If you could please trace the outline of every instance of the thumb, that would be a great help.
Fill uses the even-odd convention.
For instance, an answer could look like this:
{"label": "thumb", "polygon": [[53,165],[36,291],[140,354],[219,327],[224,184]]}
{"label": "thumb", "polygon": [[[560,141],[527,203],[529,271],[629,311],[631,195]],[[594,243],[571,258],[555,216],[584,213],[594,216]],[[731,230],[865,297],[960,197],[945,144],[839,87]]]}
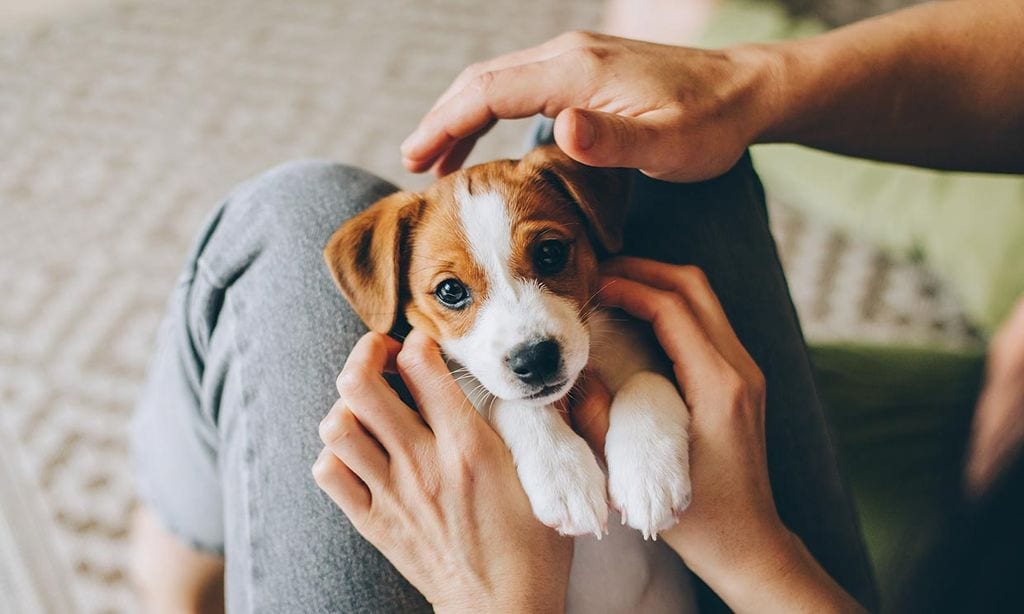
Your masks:
{"label": "thumb", "polygon": [[660,171],[666,160],[671,160],[674,148],[670,142],[671,129],[660,121],[661,117],[654,112],[642,118],[637,118],[571,107],[562,111],[556,118],[554,129],[555,139],[560,148],[573,159],[590,166],[636,168],[653,174]]}

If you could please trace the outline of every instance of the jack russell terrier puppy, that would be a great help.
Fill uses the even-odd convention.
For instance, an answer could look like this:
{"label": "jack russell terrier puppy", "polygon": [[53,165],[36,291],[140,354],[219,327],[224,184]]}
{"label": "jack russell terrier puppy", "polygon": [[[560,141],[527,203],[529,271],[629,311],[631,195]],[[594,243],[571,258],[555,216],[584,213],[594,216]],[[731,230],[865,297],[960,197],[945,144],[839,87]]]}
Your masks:
{"label": "jack russell terrier puppy", "polygon": [[[688,464],[688,411],[670,375],[671,369],[646,324],[614,317],[593,305],[598,277],[598,256],[621,250],[629,181],[625,170],[589,168],[570,159],[555,146],[537,148],[520,161],[500,160],[462,170],[437,181],[423,193],[399,192],[386,197],[342,225],[329,241],[324,255],[341,292],[371,330],[388,334],[402,313],[410,326],[426,331],[437,341],[470,401],[487,418],[511,450],[524,489],[539,520],[566,535],[609,535],[602,541],[577,538],[568,598],[571,610],[582,612],[694,612],[690,575],[676,555],[650,537],[672,526],[691,500]],[[587,443],[570,428],[554,403],[567,395],[586,366],[597,372],[613,394],[605,451],[606,475]],[[625,526],[608,531],[609,501]]]}

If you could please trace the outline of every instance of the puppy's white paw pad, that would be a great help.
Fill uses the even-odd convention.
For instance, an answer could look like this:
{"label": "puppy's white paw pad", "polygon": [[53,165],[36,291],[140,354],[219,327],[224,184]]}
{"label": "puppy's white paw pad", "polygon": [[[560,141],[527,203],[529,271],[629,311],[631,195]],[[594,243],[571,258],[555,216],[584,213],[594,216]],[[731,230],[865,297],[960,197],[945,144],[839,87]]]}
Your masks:
{"label": "puppy's white paw pad", "polygon": [[533,459],[519,466],[520,480],[531,502],[534,513],[539,520],[564,535],[574,536],[592,534],[600,538],[607,530],[608,505],[604,474],[587,445],[580,439],[581,448],[573,449],[569,455],[551,455]]}
{"label": "puppy's white paw pad", "polygon": [[679,515],[686,510],[693,498],[689,472],[688,412],[674,385],[665,377],[652,373],[637,373],[619,390],[613,402],[612,417],[605,448],[609,473],[609,493],[612,505],[620,511],[624,523],[642,532],[645,537],[656,537],[657,533],[674,526]]}
{"label": "puppy's white paw pad", "polygon": [[658,532],[671,528],[692,501],[692,489],[685,459],[681,459],[677,456],[670,462],[660,459],[645,458],[644,453],[634,452],[631,459],[614,459],[609,456],[609,491],[612,505],[621,512],[623,523],[642,532],[646,538],[656,537]]}

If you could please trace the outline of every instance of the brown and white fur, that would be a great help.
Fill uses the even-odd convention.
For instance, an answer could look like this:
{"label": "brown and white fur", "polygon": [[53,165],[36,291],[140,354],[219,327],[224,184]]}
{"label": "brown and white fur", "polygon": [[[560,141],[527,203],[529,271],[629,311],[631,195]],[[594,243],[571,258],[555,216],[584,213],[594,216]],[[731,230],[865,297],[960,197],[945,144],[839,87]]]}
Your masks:
{"label": "brown and white fur", "polygon": [[[370,329],[387,334],[402,314],[410,326],[427,331],[439,344],[471,401],[488,419],[512,451],[522,485],[539,520],[565,534],[605,539],[577,538],[569,594],[569,610],[581,612],[677,612],[694,610],[688,571],[663,544],[646,539],[671,526],[690,502],[691,490],[688,468],[688,412],[648,327],[594,307],[599,256],[621,250],[628,176],[621,170],[593,169],[574,162],[553,145],[536,149],[520,161],[502,160],[476,166],[442,178],[423,193],[400,192],[386,197],[341,226],[325,248],[326,261],[345,296]],[[586,366],[597,372],[613,394],[605,451],[607,475],[584,440],[571,429],[553,404],[569,393]],[[609,501],[622,520],[608,526]]]}

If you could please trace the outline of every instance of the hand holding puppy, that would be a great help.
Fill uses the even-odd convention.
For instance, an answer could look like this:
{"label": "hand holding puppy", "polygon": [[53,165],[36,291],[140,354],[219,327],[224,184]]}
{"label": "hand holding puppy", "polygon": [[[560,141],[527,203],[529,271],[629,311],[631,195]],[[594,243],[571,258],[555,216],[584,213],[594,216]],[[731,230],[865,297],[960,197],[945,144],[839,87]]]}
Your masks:
{"label": "hand holding puppy", "polygon": [[[439,611],[563,611],[573,544],[536,520],[507,447],[462,394],[431,340],[414,330],[402,346],[384,335],[369,333],[354,348],[338,380],[340,399],[319,429],[326,446],[313,469],[315,479],[353,523]],[[600,301],[649,322],[670,360],[692,416],[690,447],[694,500],[676,526],[659,534],[710,587],[735,611],[769,611],[782,608],[821,611],[860,611],[859,607],[822,569],[780,521],[772,499],[765,452],[763,376],[736,337],[704,274],[696,267],[668,265],[635,258],[619,258],[605,263]],[[583,398],[571,408],[572,424],[599,455],[604,451],[610,397],[597,378],[586,378]],[[420,407],[419,415],[403,403],[381,375],[386,372],[399,372]]]}
{"label": "hand holding puppy", "polygon": [[[354,347],[338,380],[339,399],[320,426],[320,436],[326,445],[312,470],[317,483],[349,518],[354,528],[375,545],[438,611],[504,611],[563,612],[573,542],[538,522],[519,482],[509,450],[463,394],[446,367],[435,344],[426,335],[413,330],[403,345],[379,333],[369,333]],[[398,372],[419,406],[419,414],[402,402],[383,377],[384,372]]]}
{"label": "hand holding puppy", "polygon": [[[636,318],[649,322],[670,361],[690,413],[690,459],[693,501],[676,526],[659,534],[695,572],[735,611],[860,611],[861,607],[835,583],[780,520],[774,504],[767,467],[765,432],[765,381],[762,373],[738,340],[704,273],[696,267],[672,265],[626,256],[603,263],[600,300],[605,306],[620,308]],[[573,420],[594,449],[602,449],[607,422],[589,405],[584,416]]]}

